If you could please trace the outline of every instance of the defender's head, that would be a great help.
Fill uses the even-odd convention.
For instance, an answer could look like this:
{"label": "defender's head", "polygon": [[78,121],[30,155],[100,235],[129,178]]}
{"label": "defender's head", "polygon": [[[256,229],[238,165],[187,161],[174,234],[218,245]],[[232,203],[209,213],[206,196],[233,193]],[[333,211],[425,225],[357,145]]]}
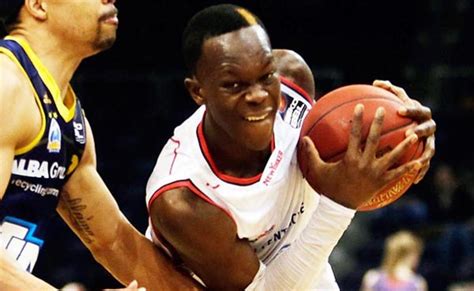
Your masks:
{"label": "defender's head", "polygon": [[110,47],[114,43],[118,24],[117,11],[115,4],[116,0],[4,0],[0,0],[0,18],[5,27],[7,33],[13,33],[17,31],[21,34],[26,31],[25,37],[43,39],[48,38],[50,44],[60,43],[62,51],[70,51],[79,55],[89,56]]}
{"label": "defender's head", "polygon": [[6,31],[7,30],[8,32],[8,29],[12,24],[16,22],[18,14],[21,8],[24,4],[24,0],[4,0],[0,1],[0,25],[3,25]]}

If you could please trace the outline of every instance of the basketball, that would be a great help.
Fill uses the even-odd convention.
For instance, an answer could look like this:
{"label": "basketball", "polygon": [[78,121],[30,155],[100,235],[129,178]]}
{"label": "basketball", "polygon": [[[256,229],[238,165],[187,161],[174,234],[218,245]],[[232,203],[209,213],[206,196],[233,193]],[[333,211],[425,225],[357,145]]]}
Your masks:
{"label": "basketball", "polygon": [[[300,138],[307,135],[312,139],[322,159],[327,162],[339,161],[345,154],[349,140],[351,130],[354,108],[359,103],[364,105],[364,110],[361,135],[362,135],[362,146],[364,145],[377,109],[380,105],[386,110],[377,152],[377,156],[381,156],[394,148],[405,139],[405,132],[410,128],[415,127],[418,123],[409,118],[401,116],[397,112],[403,103],[396,95],[384,89],[369,85],[357,84],[342,87],[329,92],[318,100],[307,115],[303,123]],[[393,202],[402,196],[414,182],[418,172],[409,172],[399,179],[388,184],[376,194],[373,198],[357,209],[361,211],[368,211],[383,207]],[[393,167],[396,167],[417,158],[422,154],[424,147],[424,142],[420,140],[409,148]],[[307,173],[307,159],[298,151],[298,162],[303,174]],[[310,184],[315,181],[308,181]]]}

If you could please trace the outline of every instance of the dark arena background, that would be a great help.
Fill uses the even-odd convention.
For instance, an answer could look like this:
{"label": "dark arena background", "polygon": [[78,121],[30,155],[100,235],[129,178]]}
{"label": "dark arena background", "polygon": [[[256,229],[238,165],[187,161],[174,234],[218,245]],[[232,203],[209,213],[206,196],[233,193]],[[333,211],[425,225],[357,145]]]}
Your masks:
{"label": "dark arena background", "polygon": [[[436,152],[427,175],[421,183],[414,186],[396,203],[376,211],[359,213],[330,258],[341,290],[359,290],[364,272],[380,265],[385,237],[401,229],[411,230],[423,239],[425,246],[417,271],[427,279],[430,290],[468,290],[454,288],[474,279],[474,169],[474,144],[472,140],[474,119],[474,2],[467,0],[376,1],[318,0],[260,0],[256,1],[228,1],[246,7],[263,19],[275,48],[288,48],[296,51],[304,57],[314,73],[318,96],[340,86],[357,83],[369,84],[375,79],[389,80],[406,89],[409,95],[431,108],[437,125]],[[112,49],[84,61],[73,79],[73,84],[94,131],[99,171],[128,219],[143,233],[146,228],[145,186],[159,152],[172,132],[196,107],[182,85],[185,72],[181,51],[181,34],[188,19],[198,10],[220,1],[150,1],[117,0],[120,22],[117,41]],[[70,282],[78,282],[89,291],[120,286],[93,258],[74,235],[59,218],[55,219],[34,273],[59,288]]]}

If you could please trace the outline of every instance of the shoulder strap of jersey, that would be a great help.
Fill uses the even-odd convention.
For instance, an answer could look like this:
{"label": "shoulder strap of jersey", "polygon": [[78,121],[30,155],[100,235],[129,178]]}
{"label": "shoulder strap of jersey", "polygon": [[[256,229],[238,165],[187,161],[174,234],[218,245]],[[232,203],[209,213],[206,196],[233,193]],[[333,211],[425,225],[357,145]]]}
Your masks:
{"label": "shoulder strap of jersey", "polygon": [[22,47],[16,42],[12,40],[0,40],[0,47],[3,47],[9,50],[15,57],[24,70],[27,74],[33,86],[37,92],[38,96],[42,96],[46,93],[51,96],[44,83],[41,79],[38,72]]}

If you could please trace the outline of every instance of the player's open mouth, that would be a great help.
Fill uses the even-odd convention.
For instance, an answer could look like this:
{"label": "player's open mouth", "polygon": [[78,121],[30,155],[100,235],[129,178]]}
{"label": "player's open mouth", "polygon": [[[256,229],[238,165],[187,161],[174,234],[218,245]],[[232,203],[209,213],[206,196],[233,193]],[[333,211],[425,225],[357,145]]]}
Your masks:
{"label": "player's open mouth", "polygon": [[244,119],[251,122],[255,122],[263,120],[270,114],[268,113],[266,113],[261,115],[255,116],[250,116],[244,117]]}

